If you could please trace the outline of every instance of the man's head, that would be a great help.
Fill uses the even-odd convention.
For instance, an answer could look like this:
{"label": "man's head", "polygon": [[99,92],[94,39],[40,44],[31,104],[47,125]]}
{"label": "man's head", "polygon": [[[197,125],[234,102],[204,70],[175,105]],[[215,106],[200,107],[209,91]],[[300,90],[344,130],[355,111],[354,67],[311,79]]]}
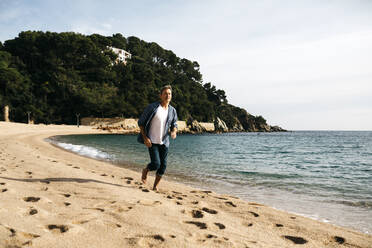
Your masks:
{"label": "man's head", "polygon": [[171,102],[172,94],[172,87],[170,85],[166,85],[162,87],[160,91],[160,96],[161,102],[169,104],[170,100]]}

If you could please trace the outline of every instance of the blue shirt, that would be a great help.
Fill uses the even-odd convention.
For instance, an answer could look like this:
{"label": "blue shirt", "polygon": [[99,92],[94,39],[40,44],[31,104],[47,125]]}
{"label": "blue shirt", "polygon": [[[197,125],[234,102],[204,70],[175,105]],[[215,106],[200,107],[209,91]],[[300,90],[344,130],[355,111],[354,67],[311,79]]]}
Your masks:
{"label": "blue shirt", "polygon": [[[153,103],[148,105],[145,109],[138,121],[138,125],[144,127],[144,130],[147,137],[148,135],[151,125],[151,121],[155,114],[160,104],[160,102],[155,102]],[[177,121],[178,119],[176,109],[170,105],[168,105],[168,115],[167,120],[165,126],[165,131],[164,135],[162,139],[163,144],[167,147],[169,147],[169,134],[168,129],[172,130],[177,127]],[[143,143],[144,143],[143,137],[142,137],[141,133],[140,133],[137,138],[138,142]]]}

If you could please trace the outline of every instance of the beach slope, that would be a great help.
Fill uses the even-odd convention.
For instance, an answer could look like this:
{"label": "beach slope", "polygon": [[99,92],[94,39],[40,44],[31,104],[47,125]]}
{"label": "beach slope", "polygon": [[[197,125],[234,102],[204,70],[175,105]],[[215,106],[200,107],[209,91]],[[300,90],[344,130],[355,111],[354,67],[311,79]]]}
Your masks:
{"label": "beach slope", "polygon": [[150,185],[153,181],[153,177],[149,177],[147,186],[141,183],[139,173],[118,167],[111,164],[76,155],[53,146],[43,139],[55,135],[104,133],[86,126],[49,125],[31,125],[0,122],[0,247],[318,247],[372,247],[372,236],[274,209],[258,203],[244,201],[234,197],[194,188],[165,180],[161,182],[159,193],[152,191]]}

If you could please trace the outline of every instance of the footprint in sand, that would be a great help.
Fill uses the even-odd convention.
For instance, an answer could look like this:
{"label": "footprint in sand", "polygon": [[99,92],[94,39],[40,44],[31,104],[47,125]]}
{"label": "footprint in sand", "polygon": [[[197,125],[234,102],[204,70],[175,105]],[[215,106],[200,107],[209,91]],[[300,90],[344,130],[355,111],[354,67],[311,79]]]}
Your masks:
{"label": "footprint in sand", "polygon": [[[32,244],[32,239],[41,237],[40,236],[40,235],[19,231],[9,227],[5,227],[10,233],[9,237],[12,238],[17,236],[17,241],[21,242],[21,240],[23,240],[22,242],[26,240],[29,240],[25,242],[21,244],[23,245],[22,246],[28,245]],[[8,247],[21,247],[19,246],[5,246]]]}
{"label": "footprint in sand", "polygon": [[136,202],[139,204],[145,206],[151,206],[160,205],[163,203],[159,201],[144,200],[140,200]]}
{"label": "footprint in sand", "polygon": [[67,198],[68,198],[72,195],[69,194],[61,194]]}
{"label": "footprint in sand", "polygon": [[12,237],[16,236],[16,231],[12,228],[7,228],[11,233],[10,237]]}
{"label": "footprint in sand", "polygon": [[9,190],[5,188],[6,189],[1,189],[2,194],[3,193]]}
{"label": "footprint in sand", "polygon": [[198,204],[200,202],[196,201],[194,201],[190,203],[194,204]]}
{"label": "footprint in sand", "polygon": [[69,227],[65,225],[58,225],[50,224],[52,225],[48,225],[47,228],[50,230],[54,231],[54,230],[60,233],[63,233],[68,231],[69,229]]}
{"label": "footprint in sand", "polygon": [[215,210],[204,207],[205,208],[202,208],[203,211],[208,213],[211,214],[215,214],[219,213]]}
{"label": "footprint in sand", "polygon": [[107,174],[101,174],[101,176],[107,176]]}
{"label": "footprint in sand", "polygon": [[166,240],[160,235],[155,235],[152,237],[156,240],[159,240],[163,242]]}
{"label": "footprint in sand", "polygon": [[31,171],[27,171],[24,173],[31,175],[33,173]]}
{"label": "footprint in sand", "polygon": [[255,213],[256,212],[249,211],[249,213],[250,213],[255,217],[259,217],[259,214]]}
{"label": "footprint in sand", "polygon": [[308,242],[308,241],[301,237],[294,236],[290,236],[287,235],[283,236],[283,237],[291,241],[295,244],[304,244]]}
{"label": "footprint in sand", "polygon": [[223,200],[229,200],[227,198],[221,197],[215,197],[215,198]]}
{"label": "footprint in sand", "polygon": [[195,218],[203,218],[204,217],[203,213],[199,210],[192,210],[192,217]]}
{"label": "footprint in sand", "polygon": [[5,185],[7,183],[0,183],[0,185]]}
{"label": "footprint in sand", "polygon": [[29,212],[30,215],[34,215],[38,213],[38,211],[36,209],[32,208],[31,208]]}
{"label": "footprint in sand", "polygon": [[142,189],[143,192],[151,192],[147,189]]}
{"label": "footprint in sand", "polygon": [[213,223],[220,229],[225,229],[226,228],[224,224],[218,223]]}
{"label": "footprint in sand", "polygon": [[233,207],[237,207],[232,201],[229,201],[225,202],[226,204]]}
{"label": "footprint in sand", "polygon": [[202,222],[194,221],[187,221],[184,223],[191,224],[195,225],[201,229],[207,229],[207,224]]}
{"label": "footprint in sand", "polygon": [[40,180],[41,184],[42,183],[50,184],[50,181],[46,180]]}
{"label": "footprint in sand", "polygon": [[89,222],[91,220],[80,220],[76,221],[73,221],[72,224],[84,224]]}
{"label": "footprint in sand", "polygon": [[129,180],[125,182],[128,184],[131,184],[131,181]]}
{"label": "footprint in sand", "polygon": [[72,167],[75,169],[80,169],[80,167],[76,166]]}
{"label": "footprint in sand", "polygon": [[208,234],[207,236],[206,234],[206,238],[210,239],[213,238],[217,238],[217,236],[212,234]]}
{"label": "footprint in sand", "polygon": [[275,224],[276,227],[283,227],[283,224]]}
{"label": "footprint in sand", "polygon": [[24,197],[23,200],[27,202],[36,202],[40,200],[40,197]]}
{"label": "footprint in sand", "polygon": [[82,208],[85,209],[98,210],[98,211],[102,212],[106,211],[104,209],[100,208]]}
{"label": "footprint in sand", "polygon": [[335,236],[333,237],[336,242],[340,244],[343,244],[345,242],[345,238],[339,236]]}
{"label": "footprint in sand", "polygon": [[67,206],[71,205],[72,204],[68,202],[64,202],[64,205]]}
{"label": "footprint in sand", "polygon": [[135,180],[131,177],[125,177],[123,178],[121,179],[131,180]]}

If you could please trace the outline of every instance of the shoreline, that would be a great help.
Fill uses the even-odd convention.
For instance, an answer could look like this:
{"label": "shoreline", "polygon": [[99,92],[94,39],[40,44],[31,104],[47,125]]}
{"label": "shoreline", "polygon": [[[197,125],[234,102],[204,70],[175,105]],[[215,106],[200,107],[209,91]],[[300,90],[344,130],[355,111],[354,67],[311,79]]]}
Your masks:
{"label": "shoreline", "polygon": [[[356,214],[367,210],[350,205],[340,206],[337,204],[331,206],[331,201],[316,199],[319,201],[309,200],[308,196],[300,195],[294,195],[289,192],[281,192],[286,194],[285,201],[282,201],[280,196],[285,196],[279,192],[274,193],[276,189],[260,189],[249,187],[249,193],[244,194],[243,192],[248,192],[241,189],[237,191],[235,185],[225,181],[211,180],[197,177],[177,171],[172,171],[171,167],[164,178],[171,182],[179,183],[205,190],[210,190],[219,194],[224,194],[236,197],[244,201],[253,201],[279,210],[298,215],[322,222],[342,227],[349,228],[356,231],[371,235],[372,228],[366,226],[366,223],[360,221],[368,218],[368,216],[363,216]],[[55,136],[55,139],[52,139],[52,144],[61,149],[67,151],[89,158],[107,162],[117,167],[131,170],[135,172],[140,173],[143,167],[143,163],[134,162],[129,160],[120,160],[115,156],[111,156],[102,150],[98,150],[93,146],[81,144],[77,145],[67,140],[60,136]],[[85,152],[85,148],[94,150],[92,154],[96,154],[100,152],[105,153],[109,156],[103,159],[98,156],[90,155]],[[82,146],[83,153],[73,147],[65,146],[66,144],[74,146]],[[341,211],[330,214],[325,209],[334,209]],[[121,148],[124,155],[131,152]],[[63,145],[59,146],[60,141]]]}
{"label": "shoreline", "polygon": [[148,185],[141,185],[139,173],[113,164],[81,156],[54,146],[42,139],[55,135],[107,133],[87,127],[44,125],[32,125],[0,122],[0,246],[27,244],[31,247],[66,247],[101,247],[103,244],[108,247],[147,247],[151,246],[172,247],[291,247],[297,244],[303,247],[370,247],[372,236],[363,233],[282,211],[257,203],[242,200],[229,195],[223,195],[164,180],[158,193],[149,189],[154,177],[149,175]]}

